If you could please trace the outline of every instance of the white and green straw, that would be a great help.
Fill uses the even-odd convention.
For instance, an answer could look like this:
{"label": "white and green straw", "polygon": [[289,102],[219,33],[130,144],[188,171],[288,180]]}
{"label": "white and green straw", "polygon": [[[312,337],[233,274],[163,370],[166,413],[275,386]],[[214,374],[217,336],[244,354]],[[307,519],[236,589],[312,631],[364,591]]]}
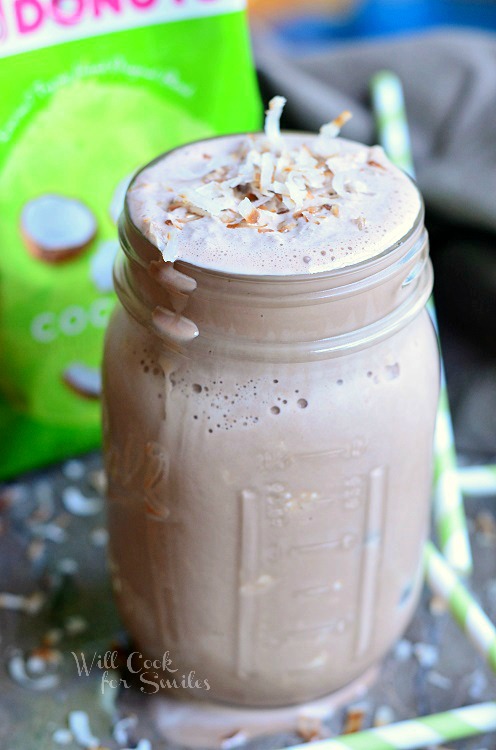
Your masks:
{"label": "white and green straw", "polygon": [[[455,445],[443,363],[441,358],[441,389],[436,424],[434,454],[434,515],[440,547],[449,562],[458,573],[465,575],[469,574],[472,568],[472,558],[462,497],[458,481]],[[379,138],[382,145],[391,160],[413,177],[414,168],[402,86],[401,82],[397,75],[389,71],[380,71],[371,78],[371,91]],[[428,305],[430,314],[437,332],[437,323],[432,297]]]}
{"label": "white and green straw", "polygon": [[371,79],[371,96],[378,135],[381,144],[391,161],[412,177],[414,177],[414,168],[411,144],[407,119],[402,85],[398,76],[390,71],[385,70],[375,73]]}
{"label": "white and green straw", "polygon": [[[335,738],[312,743],[312,750],[412,750],[435,746],[496,730],[496,702],[486,702],[401,722]],[[426,579],[432,591],[445,601],[454,617],[468,638],[484,657],[491,669],[496,673],[496,628],[457,577],[451,568],[431,542],[426,542],[425,563]],[[293,746],[290,750],[304,750],[309,744]]]}
{"label": "white and green straw", "polygon": [[449,742],[482,734],[496,729],[496,702],[487,702],[401,722],[348,735],[342,735],[334,739],[324,740],[294,746],[287,750],[306,750],[310,747],[314,750],[412,750],[440,745]]}
{"label": "white and green straw", "polygon": [[461,490],[464,494],[476,497],[496,496],[496,465],[492,464],[487,465],[462,467],[458,469],[458,479]]}
{"label": "white and green straw", "polygon": [[425,564],[426,580],[432,591],[446,602],[453,616],[463,631],[474,646],[482,655],[494,673],[496,673],[496,627],[457,577],[453,571],[431,542],[427,542],[425,550]]}

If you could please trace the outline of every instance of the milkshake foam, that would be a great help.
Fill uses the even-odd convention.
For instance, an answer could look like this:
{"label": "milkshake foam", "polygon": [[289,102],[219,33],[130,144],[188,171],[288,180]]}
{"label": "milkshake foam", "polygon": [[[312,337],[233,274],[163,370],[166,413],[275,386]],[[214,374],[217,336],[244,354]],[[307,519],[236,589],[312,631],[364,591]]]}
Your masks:
{"label": "milkshake foam", "polygon": [[280,134],[278,119],[284,99],[276,97],[267,118],[265,133],[228,136],[191,144],[170,152],[139,173],[132,184],[127,199],[132,220],[148,239],[158,247],[166,261],[182,260],[200,267],[233,274],[268,275],[312,274],[342,268],[374,257],[403,238],[412,226],[421,209],[419,193],[409,178],[389,161],[379,146],[370,147],[335,136],[340,130],[337,120],[323,127],[319,135],[303,134]]}

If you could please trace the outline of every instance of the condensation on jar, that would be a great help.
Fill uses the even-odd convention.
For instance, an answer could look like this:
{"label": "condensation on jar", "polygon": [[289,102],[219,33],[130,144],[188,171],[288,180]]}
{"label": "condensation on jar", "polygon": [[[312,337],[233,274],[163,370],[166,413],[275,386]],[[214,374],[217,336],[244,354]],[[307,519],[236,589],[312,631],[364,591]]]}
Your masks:
{"label": "condensation on jar", "polygon": [[438,354],[435,336],[425,305],[433,283],[422,213],[404,239],[372,260],[338,270],[304,277],[236,277],[178,262],[175,269],[164,265],[156,248],[136,229],[126,212],[121,219],[120,234],[124,253],[116,269],[116,286],[120,301],[108,329],[104,368],[104,423],[111,566],[116,597],[125,625],[143,653],[156,660],[169,652],[173,668],[207,681],[211,689],[187,688],[195,697],[253,706],[276,706],[310,700],[345,686],[379,661],[407,626],[417,603],[422,579],[422,548],[428,531],[432,443],[438,391]]}

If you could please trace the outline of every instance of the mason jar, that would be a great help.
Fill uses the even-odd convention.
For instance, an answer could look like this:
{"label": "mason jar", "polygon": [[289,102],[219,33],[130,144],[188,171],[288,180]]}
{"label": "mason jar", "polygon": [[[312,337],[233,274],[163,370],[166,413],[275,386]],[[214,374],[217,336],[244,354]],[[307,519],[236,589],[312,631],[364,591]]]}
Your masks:
{"label": "mason jar", "polygon": [[433,285],[422,209],[404,238],[372,259],[332,271],[293,276],[253,276],[222,273],[178,261],[168,275],[159,272],[164,263],[156,247],[133,225],[127,203],[119,224],[122,253],[114,272],[119,303],[108,328],[104,366],[104,437],[108,492],[109,553],[114,591],[124,623],[142,654],[160,661],[167,652],[175,679],[195,675],[181,686],[196,697],[242,705],[270,707],[311,700],[345,686],[378,662],[405,630],[422,589],[422,549],[428,532],[433,434],[438,393],[439,370],[437,340],[425,306]]}

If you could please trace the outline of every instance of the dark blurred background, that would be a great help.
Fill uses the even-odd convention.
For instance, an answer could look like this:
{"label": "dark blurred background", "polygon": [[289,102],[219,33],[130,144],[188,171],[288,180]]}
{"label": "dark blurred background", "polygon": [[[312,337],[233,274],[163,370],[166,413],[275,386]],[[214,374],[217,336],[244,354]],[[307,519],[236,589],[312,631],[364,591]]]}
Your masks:
{"label": "dark blurred background", "polygon": [[[469,0],[292,0],[250,0],[250,13],[256,61],[264,104],[275,94],[288,94],[288,105],[283,116],[283,126],[287,128],[316,128],[315,119],[300,106],[291,108],[292,90],[285,91],[284,61],[305,73],[305,81],[309,82],[308,101],[312,101],[311,82],[315,80],[315,96],[325,100],[327,87],[329,94],[329,120],[335,115],[336,90],[345,92],[346,80],[341,68],[344,60],[353,67],[354,59],[360,71],[355,75],[363,77],[364,51],[392,44],[392,62],[403,57],[403,44],[410,55],[411,78],[417,75],[420,62],[412,51],[419,40],[437,39],[436,34],[442,34],[444,50],[439,59],[446,62],[446,87],[451,84],[450,77],[467,68],[451,112],[446,113],[446,140],[453,122],[461,122],[475,99],[486,100],[475,127],[468,130],[479,143],[482,159],[477,169],[468,170],[471,161],[465,161],[451,179],[459,181],[460,204],[464,205],[463,188],[468,195],[476,195],[479,181],[490,186],[489,216],[480,221],[476,211],[456,210],[452,201],[433,200],[428,185],[426,223],[431,237],[431,254],[435,271],[435,296],[458,452],[462,462],[479,463],[494,461],[496,453],[496,91],[484,77],[496,62],[496,2]],[[429,128],[429,114],[414,111],[419,105],[406,80],[407,114],[414,124],[420,116],[425,133]],[[361,112],[372,108],[363,82],[356,108]],[[440,95],[439,75],[433,84],[432,102]],[[371,131],[364,137],[365,141],[378,142]],[[418,182],[425,195],[421,169]],[[466,59],[460,59],[460,49],[465,48]],[[343,136],[359,138],[345,130]],[[482,140],[487,154],[487,162],[482,151]],[[436,135],[443,140],[443,128]]]}

